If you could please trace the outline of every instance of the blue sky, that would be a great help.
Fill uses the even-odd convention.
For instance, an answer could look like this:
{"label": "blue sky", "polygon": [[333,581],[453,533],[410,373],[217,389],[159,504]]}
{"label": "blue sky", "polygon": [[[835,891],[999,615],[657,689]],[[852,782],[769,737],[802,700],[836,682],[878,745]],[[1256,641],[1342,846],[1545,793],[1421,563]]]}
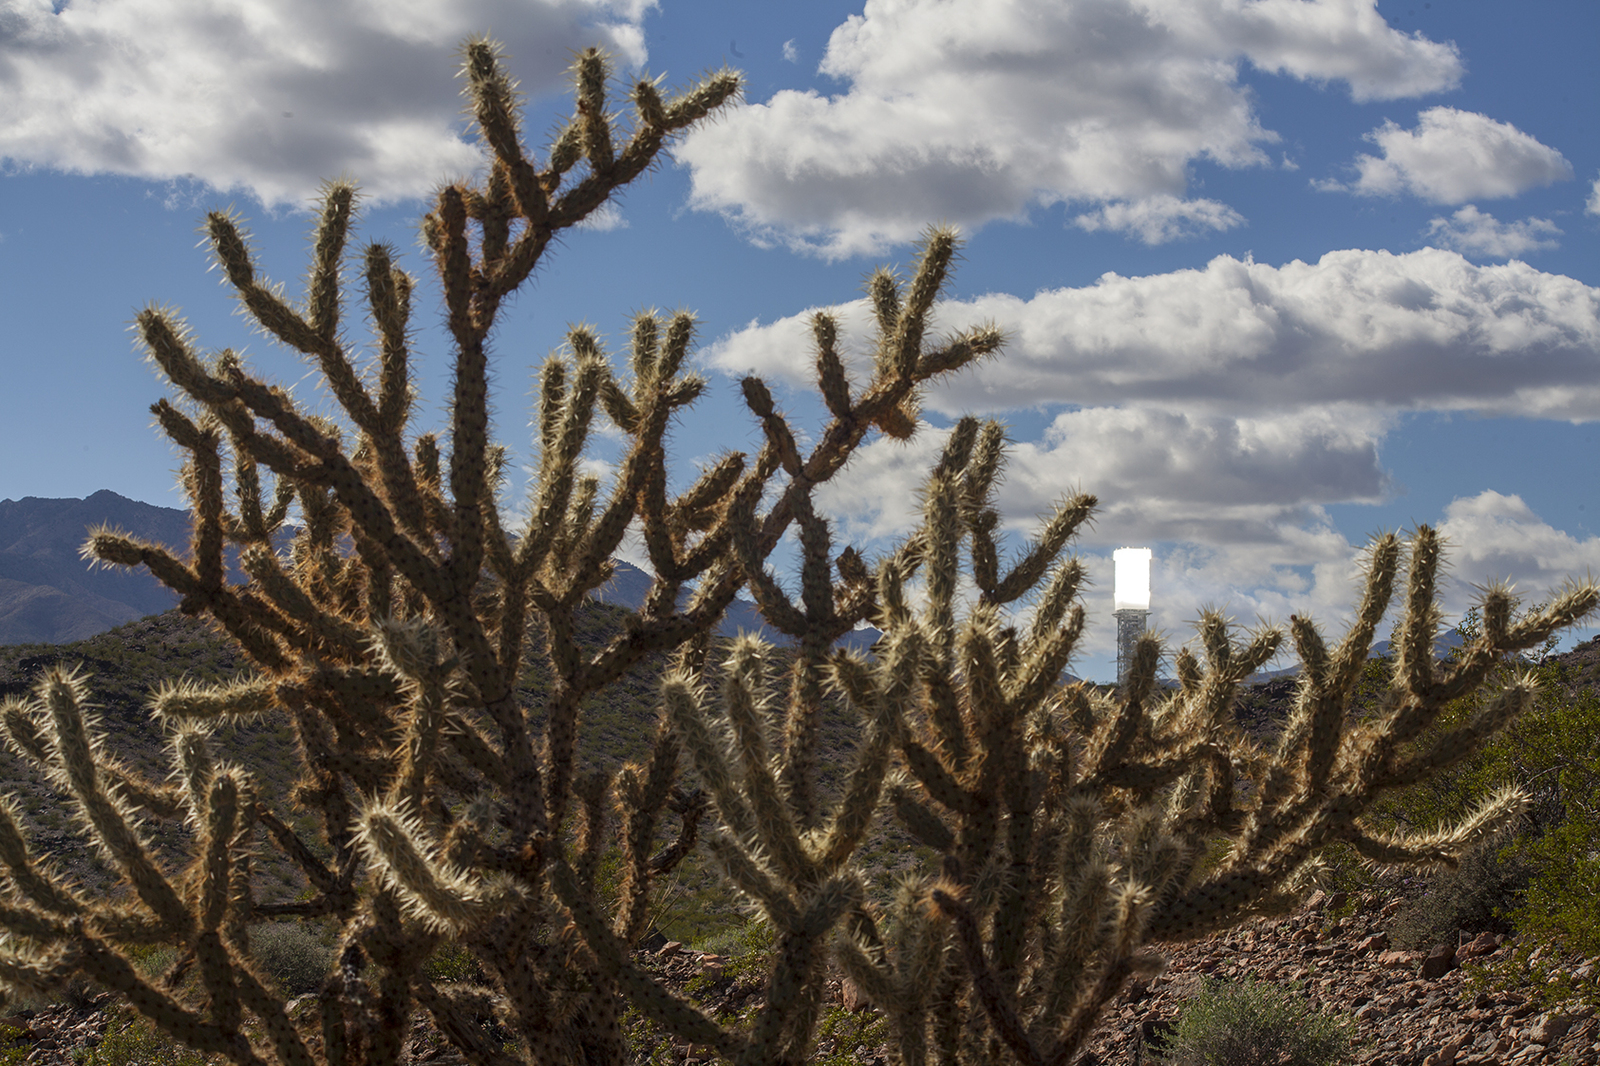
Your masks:
{"label": "blue sky", "polygon": [[[308,205],[324,177],[353,176],[368,193],[360,237],[409,248],[407,268],[425,275],[414,223],[431,188],[478,165],[463,131],[452,55],[464,36],[487,30],[503,41],[529,102],[528,132],[536,146],[568,110],[563,71],[573,50],[597,42],[615,54],[619,76],[645,70],[674,86],[726,63],[748,76],[745,105],[679,143],[672,159],[549,257],[495,336],[497,433],[526,457],[529,375],[574,321],[594,324],[619,348],[631,313],[645,307],[695,310],[710,395],[674,437],[680,479],[717,451],[757,441],[735,385],[751,369],[776,384],[802,426],[821,425],[806,388],[805,315],[823,305],[860,324],[859,282],[876,263],[904,263],[928,222],[959,224],[968,244],[938,324],[948,329],[991,318],[1012,333],[1008,354],[929,396],[929,426],[912,444],[873,443],[826,500],[843,533],[870,550],[907,529],[914,486],[953,417],[970,411],[1004,419],[1017,446],[1001,501],[1019,534],[1064,491],[1095,491],[1105,508],[1080,546],[1100,581],[1087,598],[1096,626],[1080,672],[1108,674],[1111,548],[1153,546],[1153,624],[1181,639],[1202,604],[1224,604],[1241,623],[1308,610],[1337,629],[1352,598],[1358,550],[1372,532],[1434,522],[1453,540],[1449,609],[1462,610],[1478,583],[1508,577],[1531,596],[1600,565],[1594,456],[1600,380],[1600,8],[1581,0],[1512,4],[1487,0],[900,0],[792,5],[631,0],[424,0],[384,4],[251,0],[211,10],[179,0],[0,0],[0,312],[7,418],[0,422],[0,498],[86,495],[102,488],[173,507],[175,455],[150,425],[146,407],[164,391],[126,332],[134,311],[152,301],[179,307],[205,347],[241,347],[261,373],[314,395],[304,365],[247,329],[196,241],[202,212],[230,204],[249,220],[264,272],[294,288],[304,271]],[[439,420],[448,363],[431,292],[420,301],[423,417]]]}

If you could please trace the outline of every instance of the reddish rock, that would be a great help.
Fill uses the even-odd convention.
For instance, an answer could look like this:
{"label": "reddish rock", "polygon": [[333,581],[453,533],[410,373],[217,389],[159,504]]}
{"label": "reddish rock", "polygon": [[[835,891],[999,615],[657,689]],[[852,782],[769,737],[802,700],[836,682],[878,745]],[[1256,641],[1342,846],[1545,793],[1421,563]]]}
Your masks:
{"label": "reddish rock", "polygon": [[683,943],[675,941],[669,941],[660,947],[657,954],[663,957],[671,957],[680,954],[683,950]]}
{"label": "reddish rock", "polygon": [[1496,936],[1491,933],[1485,932],[1480,934],[1469,943],[1460,948],[1457,953],[1457,958],[1463,960],[1487,956],[1497,950],[1499,945]]}
{"label": "reddish rock", "polygon": [[1536,1024],[1531,1031],[1529,1038],[1534,1044],[1547,1045],[1560,1041],[1572,1027],[1576,1019],[1567,1015],[1556,1013],[1545,1014]]}
{"label": "reddish rock", "polygon": [[1386,968],[1396,968],[1408,966],[1414,962],[1418,956],[1413,952],[1395,950],[1393,951],[1384,951],[1377,960],[1380,967]]}
{"label": "reddish rock", "polygon": [[853,1013],[869,1009],[872,1005],[863,990],[850,978],[846,976],[841,980],[840,997],[842,1007],[848,1012]]}
{"label": "reddish rock", "polygon": [[1454,946],[1447,944],[1441,944],[1433,947],[1423,961],[1421,971],[1422,979],[1435,980],[1456,968],[1456,952]]}
{"label": "reddish rock", "polygon": [[1357,944],[1356,949],[1357,954],[1364,955],[1384,952],[1388,948],[1389,940],[1387,934],[1379,932],[1365,938]]}

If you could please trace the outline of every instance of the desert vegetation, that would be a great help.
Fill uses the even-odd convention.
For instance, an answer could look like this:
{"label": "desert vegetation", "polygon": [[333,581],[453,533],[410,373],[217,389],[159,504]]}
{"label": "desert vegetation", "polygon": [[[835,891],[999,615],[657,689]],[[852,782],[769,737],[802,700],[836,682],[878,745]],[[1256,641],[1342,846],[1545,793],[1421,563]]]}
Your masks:
{"label": "desert vegetation", "polygon": [[[812,499],[871,434],[914,435],[920,389],[1002,348],[1000,332],[982,325],[935,340],[926,328],[959,247],[954,232],[931,229],[907,278],[881,269],[866,284],[878,328],[870,376],[849,380],[831,316],[814,318],[815,379],[830,421],[801,436],[757,378],[741,384],[762,448],[723,456],[682,493],[668,491],[669,429],[706,386],[688,367],[694,321],[641,313],[619,368],[583,327],[539,371],[535,417],[538,470],[525,508],[501,510],[505,449],[488,438],[488,335],[555,239],[644,172],[674,135],[728,105],[740,82],[724,72],[668,99],[648,80],[632,86],[629,127],[611,115],[606,60],[592,51],[575,62],[575,113],[540,160],[524,148],[514,90],[488,41],[464,49],[471,109],[492,161],[481,183],[446,185],[421,225],[445,305],[455,371],[447,434],[412,430],[412,279],[383,244],[351,253],[356,190],[328,186],[301,301],[260,277],[237,218],[213,212],[205,224],[218,265],[254,322],[314,366],[342,412],[336,421],[311,415],[229,350],[205,357],[171,309],[140,311],[138,335],[176,391],[152,410],[182,451],[194,532],[187,556],[102,528],[84,550],[105,564],[147,568],[226,635],[249,669],[164,683],[148,701],[170,744],[170,777],[132,766],[104,742],[84,678],[58,663],[0,709],[9,746],[66,799],[122,890],[92,894],[38,856],[15,804],[1,808],[0,981],[48,995],[84,979],[121,994],[155,1031],[200,1054],[238,1063],[394,1064],[419,1017],[469,1063],[624,1063],[640,1026],[736,1064],[806,1063],[832,1024],[822,994],[831,968],[843,969],[883,1013],[885,1039],[902,1063],[1072,1062],[1113,997],[1161,964],[1154,945],[1202,936],[1295,905],[1335,846],[1379,866],[1452,865],[1538,798],[1508,783],[1423,823],[1390,817],[1384,798],[1465,765],[1536,699],[1534,678],[1505,664],[1594,609],[1596,588],[1576,584],[1527,614],[1504,587],[1483,594],[1480,632],[1449,662],[1435,659],[1440,538],[1429,528],[1373,542],[1353,625],[1332,642],[1307,618],[1245,634],[1211,611],[1158,686],[1164,648],[1147,634],[1120,690],[1059,683],[1084,631],[1083,566],[1067,550],[1097,501],[1069,497],[1013,557],[1002,552],[994,489],[1007,461],[1001,425],[959,420],[924,485],[921,524],[878,559],[839,545]],[[719,1014],[656,978],[632,951],[663,913],[667,886],[692,863],[706,863],[759,920],[758,1010]],[[1294,706],[1271,738],[1246,736],[1232,717],[1237,688],[1289,640],[1302,663]],[[587,604],[629,527],[640,530],[655,577],[643,609],[595,632]],[[651,668],[648,741],[620,762],[596,756],[597,700]],[[281,723],[297,780],[270,788],[249,757],[224,757],[217,731],[244,723]],[[755,641],[713,642],[711,628],[741,588],[796,646],[782,655]],[[610,485],[580,472],[586,443],[603,418],[630,442]],[[873,891],[867,856],[888,823],[913,859],[886,891]],[[347,339],[349,288],[360,287],[375,334],[370,370]],[[823,772],[823,726],[842,713],[853,725],[842,773]],[[1367,652],[1391,607],[1398,612],[1393,661],[1374,679]],[[872,657],[834,650],[835,640],[866,620],[884,633]],[[263,852],[292,872],[293,898],[262,893]],[[292,514],[298,523],[287,551],[274,547]]]}

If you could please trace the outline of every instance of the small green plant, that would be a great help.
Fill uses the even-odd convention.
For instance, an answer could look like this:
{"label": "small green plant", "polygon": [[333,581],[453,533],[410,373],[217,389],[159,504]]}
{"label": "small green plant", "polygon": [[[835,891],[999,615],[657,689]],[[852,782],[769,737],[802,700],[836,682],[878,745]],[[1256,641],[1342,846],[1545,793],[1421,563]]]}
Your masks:
{"label": "small green plant", "polygon": [[220,1060],[187,1048],[159,1029],[148,1019],[129,1009],[108,1024],[104,1038],[99,1045],[88,1050],[81,1060],[80,1066],[207,1066]]}
{"label": "small green plant", "polygon": [[264,974],[272,977],[287,995],[294,996],[317,991],[332,968],[334,949],[322,941],[314,929],[298,922],[275,922],[263,925],[252,931],[251,938],[252,955]]}
{"label": "small green plant", "polygon": [[1356,1060],[1353,1022],[1317,1011],[1303,996],[1287,988],[1253,980],[1226,982],[1208,979],[1180,1016],[1166,1048],[1156,1061],[1166,1066],[1336,1066]]}

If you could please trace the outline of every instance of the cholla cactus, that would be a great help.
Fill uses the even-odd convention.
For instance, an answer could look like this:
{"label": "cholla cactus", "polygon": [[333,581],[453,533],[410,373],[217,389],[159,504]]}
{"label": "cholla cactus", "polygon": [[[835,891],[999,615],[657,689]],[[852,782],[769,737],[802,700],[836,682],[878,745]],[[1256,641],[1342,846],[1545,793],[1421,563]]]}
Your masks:
{"label": "cholla cactus", "polygon": [[[867,284],[880,328],[868,380],[849,381],[830,316],[814,318],[818,386],[831,417],[808,454],[762,382],[746,379],[743,393],[766,438],[756,457],[728,454],[678,497],[667,493],[665,433],[705,384],[684,368],[695,326],[687,315],[635,319],[625,381],[584,328],[538,375],[534,478],[525,529],[508,530],[496,500],[505,453],[488,440],[486,336],[553,238],[647,168],[666,141],[736,95],[738,79],[721,73],[671,101],[641,80],[625,140],[606,111],[606,63],[592,51],[576,61],[577,112],[538,166],[523,151],[511,85],[485,41],[466,46],[468,96],[493,162],[481,187],[446,186],[422,225],[443,293],[456,364],[448,437],[411,434],[411,280],[382,244],[365,249],[360,270],[377,344],[376,374],[359,372],[341,325],[354,189],[328,188],[302,304],[260,279],[236,220],[215,212],[206,224],[217,261],[255,322],[314,363],[343,412],[340,424],[310,416],[228,350],[203,360],[172,312],[150,307],[137,320],[146,349],[182,395],[154,405],[160,425],[189,455],[182,475],[195,517],[190,559],[104,529],[85,548],[102,562],[147,568],[239,642],[255,673],[225,686],[169,685],[151,703],[173,738],[174,779],[152,784],[102,750],[81,678],[55,671],[0,709],[7,740],[64,791],[130,891],[112,900],[89,898],[31,853],[10,808],[0,804],[0,981],[49,990],[81,974],[115,990],[182,1043],[239,1063],[392,1065],[419,1011],[473,1064],[630,1062],[619,1018],[630,1006],[675,1036],[739,1064],[801,1063],[810,1051],[829,965],[842,964],[890,1018],[903,1061],[1066,1063],[1129,976],[1157,964],[1149,943],[1202,934],[1291,901],[1322,846],[1343,839],[1377,862],[1446,862],[1521,802],[1501,795],[1456,831],[1424,839],[1377,837],[1360,820],[1375,795],[1463,757],[1526,703],[1532,683],[1517,680],[1470,722],[1416,750],[1444,703],[1482,683],[1504,652],[1534,645],[1596,604],[1587,585],[1514,624],[1509,593],[1487,595],[1482,637],[1449,667],[1432,661],[1438,538],[1424,528],[1411,543],[1399,659],[1383,714],[1357,725],[1345,717],[1351,691],[1402,565],[1399,542],[1378,542],[1357,624],[1332,652],[1308,621],[1291,626],[1305,669],[1301,698],[1280,742],[1263,751],[1229,725],[1233,689],[1277,649],[1275,631],[1237,647],[1220,616],[1201,621],[1206,664],[1180,652],[1176,692],[1157,690],[1158,642],[1144,638],[1126,689],[1113,695],[1057,682],[1083,631],[1082,565],[1062,553],[1095,501],[1068,499],[1014,564],[1002,568],[992,494],[1005,458],[1001,427],[962,420],[930,477],[922,526],[876,566],[835,544],[812,499],[874,429],[901,439],[915,432],[921,386],[999,349],[1000,332],[985,326],[930,344],[925,327],[957,247],[952,232],[931,231],[909,284],[884,270]],[[649,926],[652,887],[703,839],[708,852],[778,934],[762,1008],[746,1025],[724,1025],[654,980],[629,951]],[[674,656],[648,757],[611,777],[578,771],[582,703],[658,652]],[[309,1014],[295,1014],[249,963],[252,925],[295,916],[336,926],[339,958]],[[309,840],[242,768],[217,763],[206,738],[217,722],[286,715],[305,768],[292,802],[320,820]],[[636,522],[656,576],[642,611],[599,650],[578,643],[576,614]],[[941,859],[880,907],[865,892],[859,849],[875,820],[890,813]],[[711,630],[741,586],[798,646],[780,686],[768,650],[748,639],[712,653]],[[819,720],[827,699],[844,699],[863,721],[855,762],[837,795],[819,788]],[[311,898],[284,905],[256,899],[251,854],[276,847],[305,873]],[[604,416],[631,442],[610,490],[579,472],[589,432]],[[421,965],[446,940],[471,951],[491,989],[434,983]],[[147,846],[150,821],[186,821],[194,842],[188,867],[170,871]],[[874,659],[834,652],[833,641],[867,619],[885,632]],[[519,706],[515,682],[535,655],[550,678],[541,707]],[[798,597],[768,567],[791,531],[800,548]],[[151,980],[129,962],[158,942],[180,949],[171,971]],[[1220,865],[1202,866],[1204,840],[1232,841]],[[293,504],[300,520],[287,553],[277,547]],[[608,855],[620,874],[613,892],[598,884]],[[248,580],[230,582],[227,553],[235,551]],[[1012,608],[1033,598],[1026,632]]]}

